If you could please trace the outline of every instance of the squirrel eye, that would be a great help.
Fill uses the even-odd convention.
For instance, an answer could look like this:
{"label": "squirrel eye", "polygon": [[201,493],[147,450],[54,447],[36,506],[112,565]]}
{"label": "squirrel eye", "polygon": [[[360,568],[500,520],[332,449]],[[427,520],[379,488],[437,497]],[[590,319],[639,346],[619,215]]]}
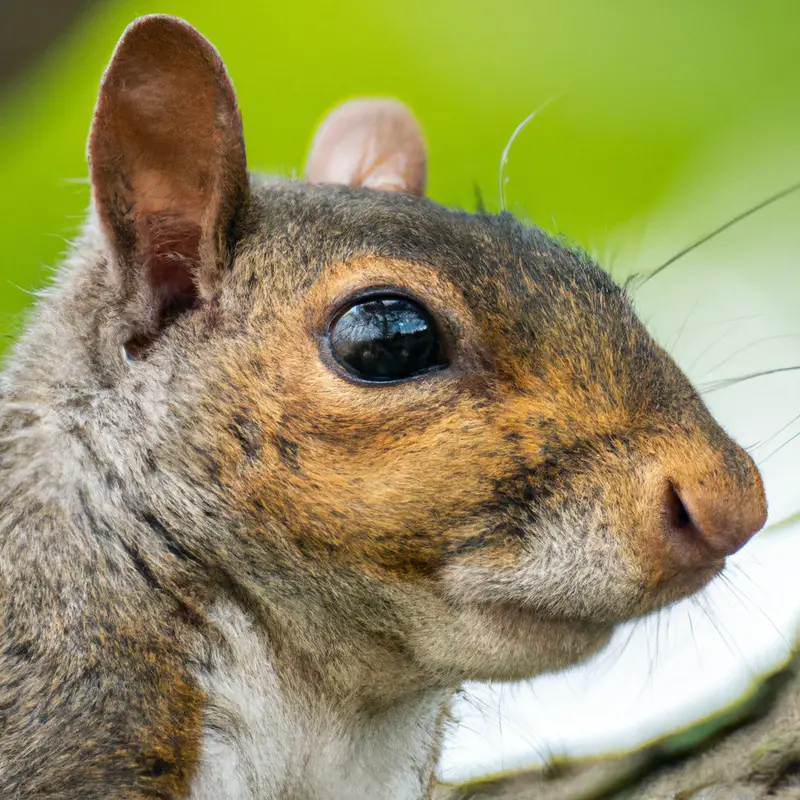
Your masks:
{"label": "squirrel eye", "polygon": [[443,355],[439,334],[433,317],[417,303],[405,298],[387,296],[370,298],[350,306],[333,321],[328,334],[331,349],[336,360],[349,372],[361,380],[372,382],[388,382],[406,379],[446,366],[447,362]]}

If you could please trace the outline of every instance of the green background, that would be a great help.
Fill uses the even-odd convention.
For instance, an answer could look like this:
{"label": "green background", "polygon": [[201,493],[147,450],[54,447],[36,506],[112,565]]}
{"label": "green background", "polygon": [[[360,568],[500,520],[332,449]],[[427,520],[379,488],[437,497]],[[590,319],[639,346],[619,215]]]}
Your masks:
{"label": "green background", "polygon": [[[0,332],[11,332],[31,290],[41,285],[79,226],[88,202],[84,149],[98,82],[118,36],[133,17],[150,12],[174,13],[188,19],[218,46],[233,78],[243,110],[250,168],[283,174],[300,173],[311,131],[323,113],[344,98],[368,94],[396,95],[413,107],[423,124],[430,146],[430,195],[443,202],[473,208],[478,185],[490,210],[498,209],[498,166],[504,145],[517,123],[547,100],[556,99],[518,136],[506,168],[508,206],[551,230],[557,229],[610,262],[633,221],[644,219],[697,163],[698,153],[708,153],[733,130],[750,130],[764,149],[764,131],[800,131],[800,3],[790,0],[770,3],[723,0],[642,1],[430,0],[281,3],[186,0],[156,4],[126,1],[96,4],[47,55],[0,96],[0,235],[5,282],[0,293]],[[775,184],[800,176],[800,160],[782,164]],[[697,234],[720,221],[697,204]],[[747,202],[760,200],[762,192],[753,190]]]}

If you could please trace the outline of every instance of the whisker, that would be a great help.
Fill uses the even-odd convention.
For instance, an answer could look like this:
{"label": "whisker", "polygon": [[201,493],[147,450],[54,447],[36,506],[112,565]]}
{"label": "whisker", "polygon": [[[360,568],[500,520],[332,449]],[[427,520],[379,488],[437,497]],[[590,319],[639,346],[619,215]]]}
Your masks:
{"label": "whisker", "polygon": [[[645,680],[642,684],[637,694],[637,698],[641,700],[647,690],[652,690],[655,684],[654,680],[656,664],[658,657],[658,648],[659,622],[662,610],[658,610],[654,615],[647,616],[643,621],[645,629],[645,643],[648,666]],[[656,625],[655,639],[654,639],[651,626],[654,621]]]}
{"label": "whisker", "polygon": [[502,151],[498,174],[498,184],[501,208],[502,211],[506,211],[505,190],[506,179],[504,177],[504,173],[511,147],[516,139],[530,122],[544,109],[559,97],[554,97],[547,100],[518,124]]}
{"label": "whisker", "polygon": [[[727,563],[725,567],[725,571],[733,571],[742,576],[742,578],[748,581],[754,589],[761,589],[761,586],[754,580],[750,574],[739,565],[734,563]],[[749,555],[753,558],[752,554]]]}
{"label": "whisker", "polygon": [[734,217],[693,242],[668,259],[652,271],[638,284],[638,288],[644,285],[671,265],[675,263],[693,251],[745,219],[799,190],[800,190],[800,181],[768,197],[759,203]]}
{"label": "whisker", "polygon": [[800,420],[800,414],[798,414],[767,438],[757,444],[753,448],[753,450],[757,450],[772,441],[785,430],[793,425],[796,421]]}
{"label": "whisker", "polygon": [[607,648],[601,656],[599,663],[609,660],[608,668],[614,667],[621,659],[629,647],[641,623],[629,625],[627,635],[622,642],[614,647]]}
{"label": "whisker", "polygon": [[788,648],[792,647],[791,643],[787,640],[783,633],[768,614],[747,594],[738,586],[734,583],[729,575],[724,572],[719,576],[722,585],[735,597],[742,607],[749,611],[752,609],[758,612],[770,626],[778,635],[782,643]]}
{"label": "whisker", "polygon": [[692,599],[691,607],[687,609],[687,618],[691,634],[693,645],[696,653],[698,666],[702,664],[702,657],[701,657],[694,625],[694,621],[692,615],[692,608],[695,607],[695,598]]}
{"label": "whisker", "polygon": [[800,364],[794,366],[777,368],[750,373],[736,378],[724,379],[713,381],[703,385],[701,392],[705,394],[734,386],[739,384],[756,378],[800,370]]}
{"label": "whisker", "polygon": [[650,681],[653,682],[656,666],[659,660],[661,645],[661,628],[664,610],[660,608],[657,612],[655,621],[656,623],[654,650],[654,660],[650,668]]}
{"label": "whisker", "polygon": [[754,340],[747,343],[713,366],[706,370],[706,374],[713,372],[748,350],[768,342],[790,338],[799,338],[800,334],[779,334]]}
{"label": "whisker", "polygon": [[700,301],[699,297],[693,304],[684,318],[683,322],[679,328],[672,344],[668,351],[672,353],[676,350],[678,344],[684,332],[688,322],[693,313],[695,312]]}
{"label": "whisker", "polygon": [[703,612],[731,654],[737,656],[741,662],[749,666],[749,662],[740,648],[727,636],[713,612],[710,608],[706,597],[699,595],[697,598],[697,605]]}
{"label": "whisker", "polygon": [[779,446],[767,455],[764,459],[757,462],[759,467],[763,466],[766,462],[779,452],[785,447],[799,437],[800,437],[800,431],[793,435]]}
{"label": "whisker", "polygon": [[703,327],[712,327],[722,325],[729,325],[733,323],[756,319],[765,316],[764,311],[751,314],[743,315],[722,320],[718,320],[705,323]]}
{"label": "whisker", "polygon": [[[464,698],[467,704],[471,707],[480,715],[484,725],[489,726],[494,720],[497,724],[501,739],[504,735],[504,725],[529,745],[541,761],[545,760],[547,748],[538,736],[522,725],[518,723],[511,724],[502,712],[504,686],[491,685],[490,690],[496,705],[469,692],[465,693]],[[482,732],[472,727],[468,727],[459,719],[458,726],[482,736]]]}
{"label": "whisker", "polygon": [[727,340],[728,330],[726,330],[717,338],[713,340],[703,348],[688,367],[686,371],[691,374],[695,368],[703,358],[716,348],[720,343]]}

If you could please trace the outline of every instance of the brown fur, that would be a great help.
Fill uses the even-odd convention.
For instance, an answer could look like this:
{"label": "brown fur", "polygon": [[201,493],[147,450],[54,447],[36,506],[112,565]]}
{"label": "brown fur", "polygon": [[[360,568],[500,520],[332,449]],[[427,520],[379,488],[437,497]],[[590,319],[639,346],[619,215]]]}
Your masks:
{"label": "brown fur", "polygon": [[[713,493],[703,512],[755,530],[764,514],[763,490],[752,460],[719,429],[685,377],[640,325],[624,292],[584,256],[505,215],[468,215],[401,192],[244,178],[236,102],[216,54],[185,25],[152,17],[127,34],[103,84],[90,149],[96,214],[37,309],[0,382],[0,786],[5,796],[29,799],[182,797],[191,790],[213,701],[198,686],[212,678],[229,643],[211,617],[220,597],[242,610],[271,652],[269,666],[292,708],[328,709],[341,720],[375,719],[429,691],[454,691],[463,679],[509,679],[565,667],[601,648],[618,622],[649,612],[698,589],[722,567],[723,556],[672,530],[664,520],[668,486]],[[328,352],[326,329],[333,314],[354,292],[377,287],[409,295],[428,307],[442,329],[450,363],[446,370],[392,385],[364,385],[345,374]],[[203,102],[168,108],[177,118],[145,131],[132,123],[158,114],[159,69],[166,88],[201,86]],[[430,786],[441,724],[430,740],[421,734],[425,765],[418,784]],[[304,796],[299,775],[274,797]],[[127,93],[144,74],[146,93]]]}

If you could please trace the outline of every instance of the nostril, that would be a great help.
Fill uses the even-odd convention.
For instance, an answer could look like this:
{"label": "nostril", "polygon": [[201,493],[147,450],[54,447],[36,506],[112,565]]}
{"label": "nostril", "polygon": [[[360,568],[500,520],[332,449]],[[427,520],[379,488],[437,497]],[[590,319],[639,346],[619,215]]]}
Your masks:
{"label": "nostril", "polygon": [[750,492],[743,488],[726,486],[721,480],[713,487],[708,480],[683,483],[679,487],[671,479],[667,484],[661,511],[665,532],[669,539],[670,549],[677,561],[687,566],[711,566],[740,549],[764,524],[766,509],[760,485]]}
{"label": "nostril", "polygon": [[693,521],[680,496],[672,483],[670,483],[667,488],[666,501],[666,517],[670,528],[687,532],[691,529],[695,528]]}
{"label": "nostril", "polygon": [[694,571],[699,568],[704,569],[718,563],[719,557],[708,545],[704,529],[696,522],[692,512],[692,493],[685,499],[673,483],[669,482],[666,488],[662,512],[671,553],[676,567],[682,570]]}
{"label": "nostril", "polygon": [[674,472],[655,471],[655,475],[660,481],[643,498],[654,514],[658,513],[659,535],[658,540],[664,559],[659,565],[668,572],[719,571],[727,557],[737,552],[765,524],[767,509],[762,481],[754,463],[745,452],[730,443],[729,449],[712,455],[696,445],[669,463]]}

